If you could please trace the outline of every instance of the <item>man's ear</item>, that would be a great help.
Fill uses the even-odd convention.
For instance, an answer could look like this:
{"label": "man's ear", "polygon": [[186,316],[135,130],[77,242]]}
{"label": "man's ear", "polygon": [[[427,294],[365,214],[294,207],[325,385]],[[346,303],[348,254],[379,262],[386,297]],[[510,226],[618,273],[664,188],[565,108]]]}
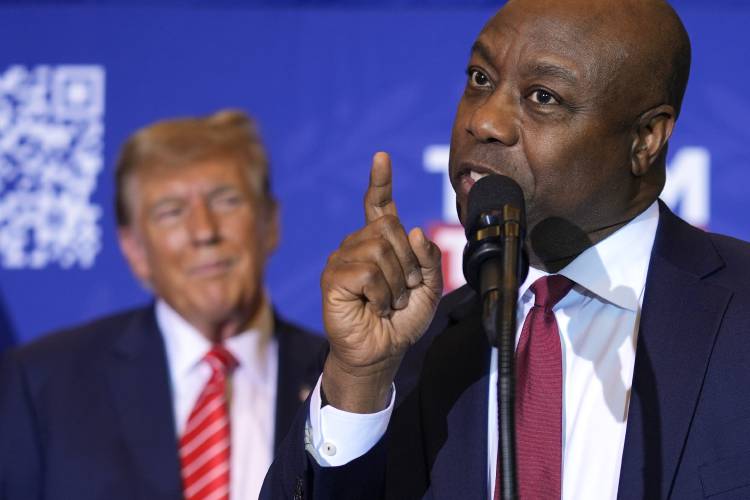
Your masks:
{"label": "man's ear", "polygon": [[661,155],[673,131],[676,118],[675,109],[670,105],[660,105],[645,112],[638,119],[634,135],[631,151],[631,170],[634,175],[639,177],[648,173],[651,167]]}
{"label": "man's ear", "polygon": [[122,251],[134,275],[146,286],[150,286],[151,276],[151,271],[143,241],[134,229],[130,226],[122,226],[118,228],[118,240]]}

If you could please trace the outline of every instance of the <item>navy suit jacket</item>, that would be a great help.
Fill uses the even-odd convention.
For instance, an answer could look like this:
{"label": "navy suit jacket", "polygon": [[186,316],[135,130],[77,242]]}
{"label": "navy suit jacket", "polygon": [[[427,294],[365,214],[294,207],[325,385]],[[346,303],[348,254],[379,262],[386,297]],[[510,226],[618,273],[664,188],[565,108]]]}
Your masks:
{"label": "navy suit jacket", "polygon": [[[618,493],[618,499],[750,499],[750,244],[701,231],[676,218],[662,203],[660,221],[650,262],[637,343],[634,375]],[[399,400],[384,438],[366,455],[342,467],[321,468],[304,452],[303,437],[306,407],[296,418],[292,429],[268,474],[260,498],[302,498],[487,499],[487,415],[490,348],[481,327],[479,303],[474,292],[465,287],[443,298],[431,327],[406,357],[396,381]]]}
{"label": "navy suit jacket", "polygon": [[[46,337],[8,353],[0,369],[0,500],[134,500],[178,500],[183,498],[167,361],[162,337],[157,326],[153,306],[111,316],[81,327]],[[288,429],[305,395],[316,383],[325,342],[323,338],[303,330],[275,316],[275,335],[278,341],[279,353],[275,431],[277,447]]]}

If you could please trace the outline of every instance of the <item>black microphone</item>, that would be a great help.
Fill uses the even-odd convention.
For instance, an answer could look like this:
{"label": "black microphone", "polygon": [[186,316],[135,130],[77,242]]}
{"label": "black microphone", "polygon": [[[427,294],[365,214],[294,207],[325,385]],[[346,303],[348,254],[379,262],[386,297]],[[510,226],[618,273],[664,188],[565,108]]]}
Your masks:
{"label": "black microphone", "polygon": [[[525,280],[528,272],[528,259],[523,248],[525,233],[525,206],[523,193],[519,185],[509,177],[493,174],[482,178],[473,185],[469,193],[466,225],[465,229],[467,241],[463,257],[463,270],[467,283],[484,299],[491,291],[503,291],[503,282],[516,281],[516,287]],[[490,339],[491,345],[496,345],[495,339]]]}
{"label": "black microphone", "polygon": [[477,292],[483,305],[482,324],[490,344],[498,348],[498,428],[500,437],[501,497],[505,500],[514,500],[518,498],[517,492],[514,406],[515,390],[514,356],[515,348],[516,314],[519,284],[525,280],[528,273],[528,259],[523,246],[525,235],[525,205],[522,190],[516,182],[505,176],[489,175],[476,182],[469,192],[467,216],[465,228],[467,239],[463,257],[463,271],[468,284]]}

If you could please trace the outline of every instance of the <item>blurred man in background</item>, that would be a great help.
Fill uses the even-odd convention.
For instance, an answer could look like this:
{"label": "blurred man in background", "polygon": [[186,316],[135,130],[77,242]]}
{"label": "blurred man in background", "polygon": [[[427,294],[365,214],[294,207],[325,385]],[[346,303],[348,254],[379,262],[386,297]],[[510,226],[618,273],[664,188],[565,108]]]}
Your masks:
{"label": "blurred man in background", "polygon": [[243,112],[223,111],[207,117],[163,121],[141,129],[126,141],[116,167],[116,210],[121,248],[135,276],[155,294],[154,304],[112,316],[41,339],[10,354],[3,362],[0,395],[0,435],[3,448],[0,497],[10,500],[53,499],[229,499],[256,499],[266,472],[296,410],[314,384],[324,340],[282,320],[273,310],[263,286],[264,267],[279,241],[278,206],[270,190],[267,157],[254,124]]}

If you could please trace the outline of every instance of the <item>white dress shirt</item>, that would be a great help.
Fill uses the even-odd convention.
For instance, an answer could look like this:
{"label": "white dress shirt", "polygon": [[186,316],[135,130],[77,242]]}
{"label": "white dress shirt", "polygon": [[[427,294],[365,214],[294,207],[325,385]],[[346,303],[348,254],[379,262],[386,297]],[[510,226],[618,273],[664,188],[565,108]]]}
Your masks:
{"label": "white dress shirt", "polygon": [[[616,499],[626,430],[628,406],[633,373],[638,327],[649,263],[659,218],[658,204],[654,203],[636,218],[601,242],[583,252],[559,273],[577,284],[553,309],[561,337],[563,369],[562,499]],[[393,398],[390,407],[378,414],[366,415],[349,414],[328,406],[320,410],[319,383],[313,394],[308,425],[308,450],[323,467],[343,465],[367,452],[384,433],[393,409]],[[492,348],[487,420],[488,450],[487,471],[488,499],[493,497],[498,443],[497,418],[497,350]],[[548,273],[532,268],[519,291],[516,344],[519,339],[524,320],[534,303],[530,285]],[[364,425],[377,427],[379,435],[360,437],[360,432],[354,431],[353,419],[361,419]]]}
{"label": "white dress shirt", "polygon": [[[265,299],[257,318],[248,330],[225,340],[223,344],[239,362],[230,378],[230,422],[231,428],[230,499],[235,500],[257,500],[265,475],[273,460],[275,423],[275,409],[277,385],[278,345],[273,335],[273,316],[269,302]],[[177,437],[179,441],[191,412],[212,371],[203,358],[211,347],[211,343],[163,300],[158,300],[156,306],[156,320],[164,340],[169,369]]]}

